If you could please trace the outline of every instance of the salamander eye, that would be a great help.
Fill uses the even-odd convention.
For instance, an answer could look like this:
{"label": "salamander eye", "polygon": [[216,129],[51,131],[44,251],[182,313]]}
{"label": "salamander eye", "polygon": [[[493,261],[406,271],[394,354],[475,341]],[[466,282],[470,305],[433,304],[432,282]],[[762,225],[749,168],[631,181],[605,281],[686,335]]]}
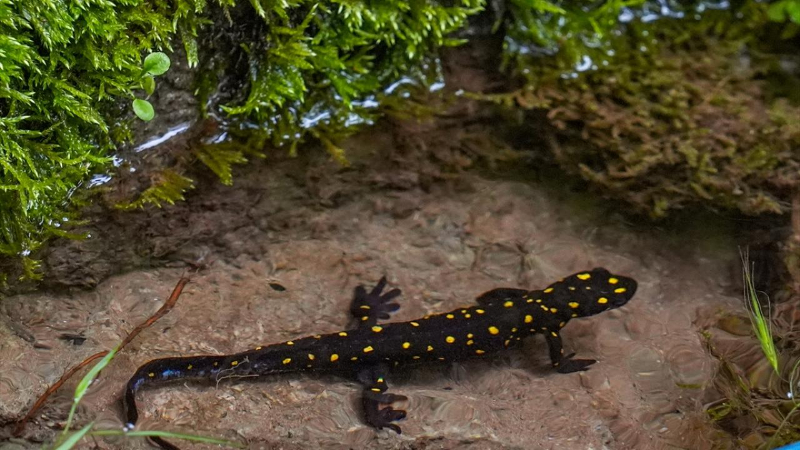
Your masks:
{"label": "salamander eye", "polygon": [[590,276],[591,283],[598,303],[614,308],[621,306],[628,302],[634,295],[638,287],[637,282],[633,279],[625,276],[613,274],[602,268],[596,268],[591,271]]}

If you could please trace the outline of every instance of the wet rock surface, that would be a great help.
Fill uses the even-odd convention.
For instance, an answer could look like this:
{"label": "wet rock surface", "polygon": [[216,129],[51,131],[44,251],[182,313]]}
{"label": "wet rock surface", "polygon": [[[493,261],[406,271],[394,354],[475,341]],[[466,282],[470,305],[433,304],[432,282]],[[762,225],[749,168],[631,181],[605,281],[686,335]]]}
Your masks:
{"label": "wet rock surface", "polygon": [[[626,224],[613,207],[530,183],[464,174],[457,183],[435,183],[423,189],[386,163],[343,170],[322,159],[300,169],[300,162],[265,160],[242,169],[233,188],[207,183],[177,207],[114,217],[94,227],[114,242],[111,253],[94,238],[51,251],[50,267],[91,290],[64,288],[5,298],[0,330],[0,424],[21,417],[37,396],[69,367],[95,352],[115,346],[132,328],[158,310],[182,274],[191,273],[192,280],[174,310],[144,332],[105,369],[79,409],[79,423],[94,419],[99,427],[121,428],[120,393],[137,366],[155,357],[229,353],[310,334],[330,332],[347,327],[350,296],[356,284],[372,284],[386,273],[392,287],[402,288],[401,307],[392,320],[406,320],[470,303],[483,291],[500,286],[538,288],[574,271],[599,266],[635,277],[641,285],[634,299],[622,309],[571,322],[563,331],[567,352],[599,360],[588,372],[562,375],[551,371],[543,338],[531,339],[523,349],[484,360],[400,370],[390,380],[391,392],[409,396],[402,435],[367,428],[360,418],[357,386],[353,381],[318,375],[275,376],[257,380],[226,380],[218,384],[191,382],[144,390],[139,396],[142,429],[179,430],[248,442],[249,448],[514,449],[614,449],[709,448],[700,406],[714,367],[712,358],[705,353],[695,323],[699,311],[734,307],[739,300],[727,294],[728,264],[737,254],[705,246],[703,235],[682,238]],[[27,430],[29,440],[49,439],[66,416],[77,376],[47,404]],[[146,448],[144,440],[96,440],[98,448]],[[379,140],[365,139],[362,149],[374,148],[374,159],[390,153]],[[157,258],[157,267],[148,268],[148,258]]]}

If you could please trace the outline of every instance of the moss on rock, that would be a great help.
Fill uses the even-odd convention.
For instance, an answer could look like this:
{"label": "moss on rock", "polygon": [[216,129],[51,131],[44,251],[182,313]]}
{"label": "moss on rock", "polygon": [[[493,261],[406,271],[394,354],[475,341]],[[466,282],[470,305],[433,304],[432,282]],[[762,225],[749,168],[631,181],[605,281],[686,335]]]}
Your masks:
{"label": "moss on rock", "polygon": [[95,173],[106,167],[117,144],[110,136],[129,136],[113,107],[122,99],[132,100],[134,90],[146,88],[141,56],[153,50],[169,50],[172,42],[182,42],[191,66],[205,62],[204,70],[225,69],[212,64],[217,60],[203,51],[220,50],[217,45],[199,46],[199,39],[233,42],[233,55],[244,63],[240,92],[227,96],[230,101],[221,108],[230,115],[239,116],[248,128],[258,128],[276,144],[297,144],[308,132],[324,141],[334,156],[339,150],[330,136],[346,133],[374,114],[371,95],[402,77],[419,70],[435,48],[455,43],[447,35],[463,26],[468,16],[481,10],[482,0],[463,0],[455,2],[325,2],[294,0],[285,2],[220,0],[211,4],[201,0],[33,0],[22,2],[0,0],[0,254],[22,256],[27,277],[34,277],[36,265],[29,257],[49,235],[63,235],[73,217],[73,193]]}
{"label": "moss on rock", "polygon": [[[575,76],[548,76],[548,72],[539,68],[536,82],[510,96],[515,104],[530,109],[546,109],[549,122],[559,130],[551,148],[560,167],[587,180],[609,196],[622,200],[637,210],[658,218],[692,203],[751,214],[784,213],[800,180],[797,150],[800,145],[799,108],[787,98],[777,97],[764,77],[776,59],[759,53],[753,42],[766,26],[766,5],[754,2],[741,5],[742,10],[718,11],[697,20],[666,21],[659,24],[634,23],[607,44],[610,51],[590,69]],[[738,12],[749,18],[746,22],[736,19]]]}

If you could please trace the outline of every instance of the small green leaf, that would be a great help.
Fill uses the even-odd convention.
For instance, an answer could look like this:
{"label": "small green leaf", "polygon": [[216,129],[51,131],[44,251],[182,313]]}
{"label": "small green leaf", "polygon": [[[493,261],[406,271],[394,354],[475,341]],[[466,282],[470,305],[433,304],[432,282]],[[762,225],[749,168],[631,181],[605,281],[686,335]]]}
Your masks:
{"label": "small green leaf", "polygon": [[149,75],[147,75],[142,79],[141,83],[142,89],[144,89],[148,96],[153,94],[153,93],[155,89],[155,81],[153,77]]}
{"label": "small green leaf", "polygon": [[132,104],[134,112],[141,120],[145,121],[149,121],[153,119],[155,114],[154,109],[152,105],[149,101],[141,99],[135,99]]}
{"label": "small green leaf", "polygon": [[155,52],[148,55],[145,59],[143,67],[144,72],[156,76],[164,73],[170,68],[170,59],[164,52]]}

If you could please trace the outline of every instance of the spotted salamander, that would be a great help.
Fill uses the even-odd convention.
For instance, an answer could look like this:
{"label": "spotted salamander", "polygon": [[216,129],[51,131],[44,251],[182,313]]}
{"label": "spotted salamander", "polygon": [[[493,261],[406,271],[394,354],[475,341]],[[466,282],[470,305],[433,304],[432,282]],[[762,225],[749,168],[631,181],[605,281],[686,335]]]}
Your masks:
{"label": "spotted salamander", "polygon": [[[133,429],[138,419],[135,397],[137,391],[144,386],[172,380],[193,378],[217,380],[232,377],[247,377],[306,371],[329,372],[353,377],[363,386],[362,401],[365,422],[376,429],[388,428],[400,433],[400,427],[393,422],[405,418],[407,412],[393,408],[391,404],[406,398],[387,392],[390,369],[428,362],[457,361],[488,356],[519,345],[523,338],[539,333],[545,336],[552,364],[558,372],[566,373],[586,370],[595,360],[578,359],[564,353],[559,332],[573,318],[590,316],[625,305],[635,293],[638,284],[632,278],[613,274],[601,267],[571,275],[540,290],[501,288],[488,291],[477,298],[476,304],[406,322],[379,323],[400,307],[393,300],[401,294],[399,288],[383,293],[387,281],[384,277],[369,293],[362,285],[356,288],[350,311],[356,324],[350,329],[329,334],[309,336],[229,355],[173,357],[153,360],[141,366],[128,383],[123,399],[128,430]],[[160,438],[154,438],[155,443],[166,449],[178,448]]]}

